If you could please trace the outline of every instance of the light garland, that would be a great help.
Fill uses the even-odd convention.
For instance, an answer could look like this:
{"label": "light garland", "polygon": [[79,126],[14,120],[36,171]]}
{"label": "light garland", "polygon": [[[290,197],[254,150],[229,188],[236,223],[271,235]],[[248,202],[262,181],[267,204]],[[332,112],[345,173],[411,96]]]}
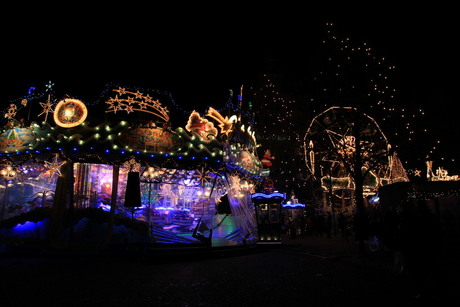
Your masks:
{"label": "light garland", "polygon": [[[397,91],[392,82],[397,73],[396,66],[390,63],[387,58],[378,55],[375,48],[371,48],[367,42],[357,43],[339,32],[335,24],[327,23],[325,27],[325,36],[322,42],[322,48],[316,61],[317,67],[313,68],[314,74],[312,88],[312,93],[309,103],[314,115],[334,105],[353,106],[378,119],[390,142],[402,156],[410,158],[412,163],[421,163],[416,161],[423,161],[425,149],[419,150],[414,150],[415,146],[422,146],[429,143],[428,138],[433,134],[426,128],[427,120],[425,110],[419,107],[401,106]],[[405,158],[405,166],[409,168],[415,167]]]}

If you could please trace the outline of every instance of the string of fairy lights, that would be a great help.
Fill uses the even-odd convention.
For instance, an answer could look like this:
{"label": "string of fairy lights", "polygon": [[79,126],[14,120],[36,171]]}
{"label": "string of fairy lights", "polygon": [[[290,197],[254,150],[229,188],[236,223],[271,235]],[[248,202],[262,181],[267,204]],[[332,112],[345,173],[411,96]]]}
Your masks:
{"label": "string of fairy lights", "polygon": [[297,127],[305,123],[296,111],[295,100],[288,97],[278,86],[280,83],[279,76],[271,74],[263,74],[261,78],[261,84],[252,88],[252,96],[254,108],[255,126],[255,130],[258,134],[257,138],[263,151],[270,150],[274,158],[274,165],[271,169],[270,176],[279,190],[298,193],[306,186],[306,181],[299,179],[305,172],[304,163],[301,157],[297,154],[302,147],[302,130]]}
{"label": "string of fairy lights", "polygon": [[[322,41],[319,56],[314,60],[315,64],[311,96],[309,101],[313,114],[317,114],[327,108],[335,106],[352,106],[357,107],[370,116],[375,118],[388,138],[394,150],[398,151],[407,168],[423,167],[424,161],[432,159],[437,155],[441,161],[446,160],[439,151],[440,139],[431,139],[435,137],[428,126],[430,120],[427,116],[425,109],[408,101],[403,101],[394,85],[398,70],[387,57],[379,56],[377,51],[366,42],[358,43],[340,33],[334,23],[326,23],[325,28],[325,37]],[[451,157],[451,162],[456,161]]]}
{"label": "string of fairy lights", "polygon": [[[425,160],[433,159],[438,154],[442,143],[439,139],[431,140],[432,132],[427,123],[429,118],[425,109],[408,101],[404,101],[395,85],[399,71],[389,58],[382,56],[366,42],[358,43],[339,33],[334,23],[326,23],[324,37],[312,60],[314,64],[311,69],[312,79],[304,97],[298,100],[286,98],[290,95],[277,86],[282,83],[272,74],[264,74],[262,85],[252,89],[256,131],[263,150],[270,149],[275,158],[271,173],[279,189],[289,191],[293,188],[301,188],[306,186],[306,171],[294,149],[303,147],[303,136],[310,120],[328,108],[336,106],[357,107],[366,114],[374,118],[403,162],[408,175],[422,178],[421,170],[425,165]],[[441,156],[440,161],[448,160]]]}

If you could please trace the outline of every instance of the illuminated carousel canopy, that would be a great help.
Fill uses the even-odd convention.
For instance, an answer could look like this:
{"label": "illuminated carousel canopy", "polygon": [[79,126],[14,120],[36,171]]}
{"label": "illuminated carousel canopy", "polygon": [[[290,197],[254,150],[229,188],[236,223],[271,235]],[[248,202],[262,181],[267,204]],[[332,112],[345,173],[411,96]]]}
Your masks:
{"label": "illuminated carousel canopy", "polygon": [[183,168],[191,167],[203,161],[216,167],[224,165],[245,174],[258,177],[267,175],[255,153],[256,143],[254,133],[249,126],[242,123],[236,115],[230,117],[221,115],[216,109],[210,107],[204,117],[196,111],[191,112],[188,121],[177,127],[173,127],[168,108],[161,103],[162,97],[167,102],[169,98],[138,91],[132,91],[122,87],[111,89],[103,102],[90,104],[74,98],[64,98],[58,101],[53,101],[48,97],[47,103],[41,103],[41,112],[30,118],[28,126],[18,117],[21,110],[28,111],[27,102],[19,106],[11,104],[5,113],[6,122],[0,134],[0,157],[19,159],[29,155],[53,155],[57,153],[65,160],[115,164],[129,160],[133,156],[137,160],[153,164],[174,165]]}
{"label": "illuminated carousel canopy", "polygon": [[[256,224],[250,196],[256,184],[269,174],[256,155],[257,141],[248,120],[239,115],[222,115],[218,109],[210,108],[203,114],[195,110],[186,113],[176,105],[169,94],[153,90],[135,90],[117,86],[106,90],[98,101],[90,102],[71,97],[55,98],[50,93],[39,96],[30,96],[9,105],[5,111],[0,134],[0,188],[3,192],[0,221],[0,236],[26,235],[18,232],[37,228],[44,234],[49,228],[48,219],[61,218],[60,222],[53,219],[53,232],[66,227],[68,232],[75,231],[74,237],[96,228],[90,223],[103,222],[112,230],[91,234],[95,237],[114,232],[117,225],[118,237],[126,235],[124,226],[142,231],[142,240],[158,243],[184,243],[211,242],[216,245],[246,244],[254,241],[256,234]],[[72,228],[63,212],[69,208],[75,208]],[[223,198],[228,200],[228,206],[219,205]],[[26,233],[35,239],[34,234]]]}

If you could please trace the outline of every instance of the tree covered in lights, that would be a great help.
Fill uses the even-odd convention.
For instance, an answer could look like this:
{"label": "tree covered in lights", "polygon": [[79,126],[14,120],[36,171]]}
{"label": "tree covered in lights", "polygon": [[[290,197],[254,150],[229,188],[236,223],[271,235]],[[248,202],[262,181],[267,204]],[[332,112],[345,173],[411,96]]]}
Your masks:
{"label": "tree covered in lights", "polygon": [[[344,185],[339,181],[345,179],[349,187],[353,186],[354,190],[356,210],[355,212],[356,232],[360,245],[360,249],[364,248],[364,241],[367,235],[365,226],[367,222],[365,210],[364,195],[364,185],[377,186],[378,180],[391,180],[391,168],[387,167],[389,163],[389,146],[385,137],[375,120],[353,107],[332,107],[314,118],[305,136],[305,155],[308,169],[321,180],[327,180],[327,185],[329,189],[329,200],[334,212],[333,198],[333,180],[337,180],[339,185]],[[354,184],[350,184],[350,177]]]}
{"label": "tree covered in lights", "polygon": [[[310,97],[307,109],[315,116],[331,108],[350,108],[347,131],[342,131],[341,135],[349,135],[349,138],[340,138],[336,145],[325,148],[328,153],[346,169],[353,179],[355,192],[357,231],[361,249],[363,241],[366,236],[365,227],[367,221],[364,204],[363,186],[366,174],[369,170],[376,171],[381,167],[381,162],[393,154],[393,150],[400,151],[414,146],[414,121],[419,119],[425,113],[420,109],[416,112],[410,111],[406,104],[398,102],[396,89],[394,85],[396,67],[384,57],[378,55],[372,47],[365,42],[358,44],[338,32],[332,23],[327,23],[325,34],[320,46],[313,55],[312,79],[310,84],[309,93]],[[373,132],[359,114],[365,114],[375,119],[383,132],[387,136],[390,146],[378,147],[375,143],[366,141]],[[327,123],[320,123],[324,125],[324,130],[328,129]]]}
{"label": "tree covered in lights", "polygon": [[275,188],[283,192],[288,193],[294,192],[300,200],[306,192],[307,184],[304,178],[306,172],[303,157],[303,145],[302,140],[305,129],[305,116],[299,116],[298,111],[296,114],[296,103],[294,99],[289,96],[283,86],[284,79],[282,75],[272,74],[267,73],[260,76],[259,81],[254,84],[250,89],[248,98],[254,119],[255,130],[257,134],[257,139],[260,146],[258,153],[261,159],[268,149],[272,157],[273,164],[270,168],[270,178],[274,182]]}
{"label": "tree covered in lights", "polygon": [[339,32],[333,23],[326,23],[325,35],[318,50],[314,53],[310,93],[309,106],[312,113],[316,115],[331,107],[337,106],[348,107],[354,107],[372,117],[377,121],[389,140],[393,147],[407,163],[409,157],[413,160],[414,147],[421,142],[418,137],[426,134],[426,130],[422,128],[425,118],[423,109],[411,105],[406,101],[401,101],[394,84],[398,77],[397,70],[390,60],[380,55],[367,42],[357,43]]}

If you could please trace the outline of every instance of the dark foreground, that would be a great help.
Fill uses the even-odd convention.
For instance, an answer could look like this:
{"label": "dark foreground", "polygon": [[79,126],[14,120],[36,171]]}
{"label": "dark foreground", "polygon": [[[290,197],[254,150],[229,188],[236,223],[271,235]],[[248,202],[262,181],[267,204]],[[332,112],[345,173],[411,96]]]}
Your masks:
{"label": "dark foreground", "polygon": [[441,278],[433,283],[433,293],[425,298],[416,299],[409,281],[393,270],[392,255],[385,251],[375,252],[360,256],[355,242],[340,238],[308,237],[288,240],[277,246],[258,246],[245,249],[215,250],[204,253],[190,252],[137,254],[50,256],[4,256],[0,258],[0,290],[1,306],[29,306],[33,305],[54,306],[255,306],[419,306],[425,305],[430,306],[458,306],[459,282],[457,259],[447,257],[441,262],[440,273]]}

